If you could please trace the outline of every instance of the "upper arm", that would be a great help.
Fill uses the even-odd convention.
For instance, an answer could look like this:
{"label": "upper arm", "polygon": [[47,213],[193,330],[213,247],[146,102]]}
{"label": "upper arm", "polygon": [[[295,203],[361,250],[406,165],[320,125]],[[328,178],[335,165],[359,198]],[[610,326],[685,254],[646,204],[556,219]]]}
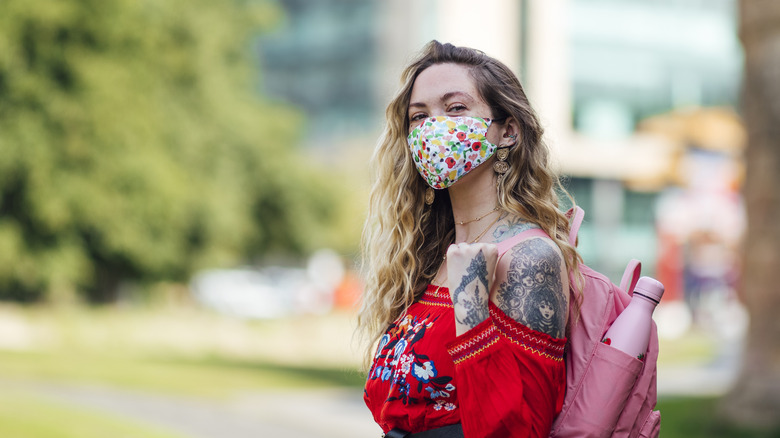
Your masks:
{"label": "upper arm", "polygon": [[564,261],[559,249],[550,239],[536,237],[521,241],[501,257],[497,268],[495,286],[491,298],[494,304],[508,316],[531,329],[548,334],[555,338],[563,338],[568,317],[569,283]]}

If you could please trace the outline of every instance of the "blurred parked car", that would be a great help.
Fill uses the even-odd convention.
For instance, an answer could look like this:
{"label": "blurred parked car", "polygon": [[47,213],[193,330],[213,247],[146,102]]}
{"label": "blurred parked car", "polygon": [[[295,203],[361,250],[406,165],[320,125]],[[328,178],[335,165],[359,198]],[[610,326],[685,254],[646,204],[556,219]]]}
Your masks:
{"label": "blurred parked car", "polygon": [[228,315],[245,318],[260,319],[278,318],[295,314],[321,314],[331,310],[334,302],[334,293],[344,277],[344,267],[338,255],[328,250],[322,250],[310,257],[307,269],[272,266],[258,269],[247,267],[232,269],[217,269],[201,271],[191,279],[190,288],[197,301],[206,307]]}
{"label": "blurred parked car", "polygon": [[293,313],[296,291],[305,284],[305,270],[288,268],[276,268],[265,270],[260,270],[249,268],[210,270],[199,272],[191,282],[191,290],[198,302],[207,307],[224,314],[245,318],[254,318],[261,319],[282,317]]}

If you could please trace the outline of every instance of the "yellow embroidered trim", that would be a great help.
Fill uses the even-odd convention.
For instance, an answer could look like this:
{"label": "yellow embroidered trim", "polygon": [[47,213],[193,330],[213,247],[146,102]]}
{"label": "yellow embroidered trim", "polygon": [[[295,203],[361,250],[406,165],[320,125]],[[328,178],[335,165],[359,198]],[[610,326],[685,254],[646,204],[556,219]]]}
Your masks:
{"label": "yellow embroidered trim", "polygon": [[557,362],[563,361],[563,356],[558,356],[552,355],[532,346],[521,342],[517,340],[510,336],[505,337],[513,343],[520,346],[526,350],[536,354],[539,356],[547,358]]}
{"label": "yellow embroidered trim", "polygon": [[494,337],[491,341],[485,344],[473,351],[453,361],[456,364],[460,364],[460,363],[477,355],[486,350],[493,345],[498,342],[498,337]]}
{"label": "yellow embroidered trim", "polygon": [[480,331],[468,339],[464,340],[461,344],[455,346],[449,349],[450,356],[453,356],[453,362],[456,364],[460,363],[479,354],[498,342],[499,338],[495,326],[491,324],[483,327]]}
{"label": "yellow embroidered trim", "polygon": [[422,299],[418,302],[420,303],[433,306],[446,307],[452,308],[454,306],[450,303],[451,304],[422,300]]}
{"label": "yellow embroidered trim", "polygon": [[453,307],[449,293],[445,290],[447,289],[440,286],[429,285],[425,292],[418,302],[429,305],[452,308]]}
{"label": "yellow embroidered trim", "polygon": [[[563,355],[564,345],[556,345],[552,343],[528,333],[523,332],[513,327],[505,326],[503,327],[496,327],[499,332],[507,339],[511,342],[522,347],[526,350],[535,353],[540,356],[548,358],[558,362],[563,360]],[[544,350],[544,346],[555,353],[554,355]],[[506,331],[507,329],[515,333],[510,333]]]}
{"label": "yellow embroidered trim", "polygon": [[540,336],[531,332],[531,329],[525,326],[515,326],[516,322],[501,312],[491,309],[491,316],[494,320],[497,329],[500,334],[511,342],[524,348],[540,356],[548,358],[558,362],[563,360],[565,345],[565,339],[554,339],[546,335]]}

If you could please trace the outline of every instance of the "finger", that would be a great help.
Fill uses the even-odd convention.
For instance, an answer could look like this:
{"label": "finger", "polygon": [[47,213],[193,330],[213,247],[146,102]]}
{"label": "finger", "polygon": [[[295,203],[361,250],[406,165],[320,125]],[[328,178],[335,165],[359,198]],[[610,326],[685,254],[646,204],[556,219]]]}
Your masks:
{"label": "finger", "polygon": [[450,254],[450,253],[455,251],[462,252],[467,251],[469,248],[469,244],[464,242],[460,242],[462,243],[457,243],[451,244],[448,248],[447,253]]}
{"label": "finger", "polygon": [[488,261],[497,258],[498,254],[497,246],[494,244],[487,244],[483,243],[478,245],[481,245],[477,248],[480,252],[481,250]]}
{"label": "finger", "polygon": [[497,245],[496,245],[492,243],[477,243],[472,245],[486,252],[490,252],[497,251]]}

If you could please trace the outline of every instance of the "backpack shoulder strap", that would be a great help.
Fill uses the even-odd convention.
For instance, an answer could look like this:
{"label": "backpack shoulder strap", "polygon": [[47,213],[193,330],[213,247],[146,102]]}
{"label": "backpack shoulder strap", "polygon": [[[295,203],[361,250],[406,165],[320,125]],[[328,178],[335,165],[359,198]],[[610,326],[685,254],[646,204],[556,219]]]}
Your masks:
{"label": "backpack shoulder strap", "polygon": [[642,262],[636,259],[631,259],[631,260],[623,273],[623,278],[620,279],[620,290],[630,295],[634,295],[634,288],[639,280],[639,276],[642,275]]}
{"label": "backpack shoulder strap", "polygon": [[501,256],[515,245],[521,241],[533,237],[540,237],[549,238],[549,236],[546,232],[539,228],[534,228],[523,231],[518,234],[496,244],[498,251],[499,258]]}
{"label": "backpack shoulder strap", "polygon": [[584,218],[585,213],[583,209],[579,206],[575,206],[566,212],[566,216],[571,220],[569,236],[569,244],[576,247],[578,232],[580,228]]}
{"label": "backpack shoulder strap", "polygon": [[[521,241],[531,237],[542,237],[551,238],[544,230],[537,228],[532,229],[526,230],[501,242],[497,243],[498,253],[500,256],[511,248],[516,244]],[[572,246],[576,246],[576,242],[579,229],[583,221],[585,213],[583,209],[578,206],[575,206],[569,210],[565,215],[571,219],[569,238],[569,242]]]}

